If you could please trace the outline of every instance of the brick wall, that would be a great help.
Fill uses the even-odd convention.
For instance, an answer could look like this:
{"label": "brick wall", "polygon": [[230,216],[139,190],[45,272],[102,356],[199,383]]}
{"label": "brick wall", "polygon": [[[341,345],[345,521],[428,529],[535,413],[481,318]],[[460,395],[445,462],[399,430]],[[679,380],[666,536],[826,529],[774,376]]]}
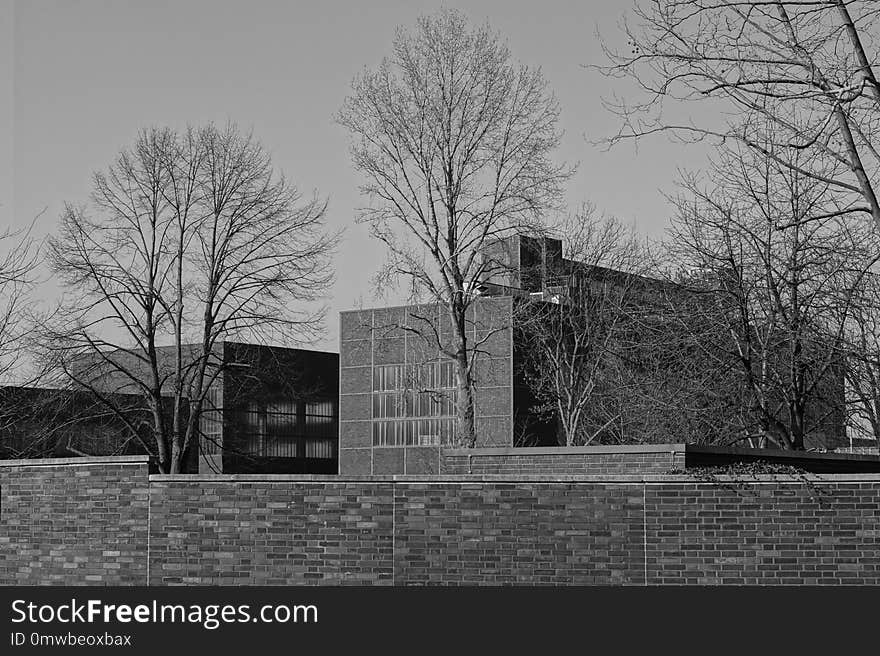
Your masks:
{"label": "brick wall", "polygon": [[645,566],[651,584],[808,584],[879,584],[880,577],[880,482],[874,474],[873,480],[842,482],[823,482],[812,485],[775,481],[745,483],[728,481],[719,485],[667,484],[646,486],[645,513],[647,551]]}
{"label": "brick wall", "polygon": [[401,483],[395,487],[395,583],[410,585],[429,584],[528,584],[533,585],[644,584],[644,558],[642,494],[639,486],[574,482],[494,482],[488,483]]}
{"label": "brick wall", "polygon": [[100,459],[92,461],[80,458],[19,461],[0,461],[0,584],[51,584],[143,585],[148,581],[146,564],[149,481],[148,458],[139,456]]}
{"label": "brick wall", "polygon": [[257,480],[237,482],[236,477],[206,477],[196,482],[189,477],[155,477],[152,488],[150,563],[150,584],[257,585],[324,584],[390,584],[392,579],[392,484],[291,482],[289,477],[261,476]]}
{"label": "brick wall", "polygon": [[528,475],[591,475],[598,476],[652,474],[667,474],[685,467],[685,444],[668,444],[657,446],[618,446],[481,449],[442,449],[440,461],[440,473],[451,475],[495,475],[512,477]]}
{"label": "brick wall", "polygon": [[540,584],[861,583],[880,584],[880,475],[862,474],[698,480],[688,475],[496,477],[463,476],[350,478],[275,476],[147,476],[146,463],[116,460],[78,465],[52,463],[0,466],[2,533],[0,541],[0,583],[140,583],[161,584]]}
{"label": "brick wall", "polygon": [[[386,480],[345,482],[248,480],[244,477],[216,477],[196,484],[177,477],[158,476],[154,478],[150,558],[151,584],[361,584],[380,585],[461,584],[583,584],[642,583],[644,554],[642,527],[642,497],[639,489],[612,484],[529,482],[409,482]],[[165,536],[157,527],[166,526]]]}

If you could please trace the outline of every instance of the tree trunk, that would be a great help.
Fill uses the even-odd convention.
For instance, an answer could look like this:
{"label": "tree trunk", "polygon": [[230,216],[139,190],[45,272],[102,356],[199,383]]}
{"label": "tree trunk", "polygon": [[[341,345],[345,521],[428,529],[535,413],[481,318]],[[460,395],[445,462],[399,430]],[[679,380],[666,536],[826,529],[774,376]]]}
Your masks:
{"label": "tree trunk", "polygon": [[876,101],[880,106],[880,85],[877,80],[854,23],[844,0],[837,0],[838,11],[856,56],[863,79],[867,82]]}
{"label": "tree trunk", "polygon": [[791,411],[790,415],[791,435],[791,449],[800,451],[805,450],[805,408],[796,406]]}
{"label": "tree trunk", "polygon": [[165,430],[164,419],[162,413],[161,396],[158,401],[154,398],[150,398],[151,411],[153,418],[153,424],[156,443],[156,452],[158,463],[158,467],[161,473],[171,473],[170,468],[170,463],[168,455],[169,451],[169,446]]}
{"label": "tree trunk", "polygon": [[872,402],[873,410],[870,417],[870,422],[878,450],[880,450],[880,399],[875,394],[875,396]]}
{"label": "tree trunk", "polygon": [[173,474],[177,474],[182,473],[183,457],[179,436],[176,436],[173,442],[171,452],[171,460],[168,473]]}
{"label": "tree trunk", "polygon": [[458,396],[456,405],[457,417],[457,441],[459,446],[473,448],[476,444],[473,388],[466,350],[462,348],[456,353],[457,392]]}
{"label": "tree trunk", "polygon": [[562,428],[564,442],[565,446],[573,446],[574,435],[571,423],[571,413],[561,399],[557,401],[558,421]]}

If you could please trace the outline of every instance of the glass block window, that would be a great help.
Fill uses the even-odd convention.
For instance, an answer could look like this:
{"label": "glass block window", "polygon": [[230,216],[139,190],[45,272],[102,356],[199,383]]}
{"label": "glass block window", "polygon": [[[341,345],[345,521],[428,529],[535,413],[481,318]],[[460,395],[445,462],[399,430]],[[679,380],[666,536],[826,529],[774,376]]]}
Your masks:
{"label": "glass block window", "polygon": [[454,363],[450,361],[417,364],[376,366],[373,371],[372,417],[372,442],[374,446],[429,446],[450,443],[454,435],[457,393]]}

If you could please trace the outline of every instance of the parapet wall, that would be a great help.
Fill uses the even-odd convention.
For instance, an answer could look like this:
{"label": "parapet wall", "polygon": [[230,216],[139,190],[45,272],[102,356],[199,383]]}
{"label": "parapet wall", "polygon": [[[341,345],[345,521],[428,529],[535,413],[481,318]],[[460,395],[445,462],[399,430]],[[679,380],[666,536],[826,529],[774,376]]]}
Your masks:
{"label": "parapet wall", "polygon": [[447,475],[430,477],[184,476],[150,475],[145,460],[117,459],[0,463],[0,584],[367,584],[371,585],[492,584],[880,584],[880,474],[849,474],[700,479],[688,475],[506,476]]}
{"label": "parapet wall", "polygon": [[686,446],[682,444],[665,444],[667,445],[519,448],[443,449],[440,461],[441,474],[517,476],[530,475],[575,475],[608,476],[654,474],[665,474],[684,470]]}

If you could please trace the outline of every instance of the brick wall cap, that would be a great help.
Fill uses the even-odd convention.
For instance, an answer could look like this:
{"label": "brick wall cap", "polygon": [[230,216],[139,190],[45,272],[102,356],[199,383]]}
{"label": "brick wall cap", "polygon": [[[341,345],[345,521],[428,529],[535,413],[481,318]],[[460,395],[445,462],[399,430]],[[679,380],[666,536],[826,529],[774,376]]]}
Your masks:
{"label": "brick wall cap", "polygon": [[133,455],[131,456],[107,456],[62,458],[28,459],[0,460],[0,467],[45,467],[68,466],[102,466],[118,464],[149,464],[152,457],[145,455]]}
{"label": "brick wall cap", "polygon": [[219,483],[258,483],[262,482],[287,484],[308,483],[324,484],[333,483],[402,483],[431,484],[534,483],[633,484],[669,484],[714,485],[714,481],[752,483],[801,483],[805,481],[844,483],[880,483],[880,473],[852,473],[822,474],[804,473],[803,475],[765,474],[743,477],[724,475],[714,476],[712,481],[702,480],[690,475],[670,474],[644,475],[477,475],[387,475],[353,476],[284,474],[263,475],[251,474],[153,474],[149,476],[150,483],[189,483],[196,484]]}
{"label": "brick wall cap", "polygon": [[618,445],[535,447],[490,447],[468,448],[443,448],[442,452],[444,457],[455,457],[470,456],[474,457],[487,456],[522,456],[551,455],[555,456],[627,453],[658,453],[685,452],[687,445],[682,443],[669,444],[637,445]]}
{"label": "brick wall cap", "polygon": [[442,448],[442,452],[445,457],[486,457],[554,455],[558,456],[599,454],[678,453],[730,455],[739,455],[777,459],[828,461],[839,461],[880,462],[880,456],[867,454],[856,454],[836,452],[794,451],[738,447],[712,446],[677,443],[637,445],[604,445],[569,447],[565,446],[537,447],[491,447],[469,448]]}

